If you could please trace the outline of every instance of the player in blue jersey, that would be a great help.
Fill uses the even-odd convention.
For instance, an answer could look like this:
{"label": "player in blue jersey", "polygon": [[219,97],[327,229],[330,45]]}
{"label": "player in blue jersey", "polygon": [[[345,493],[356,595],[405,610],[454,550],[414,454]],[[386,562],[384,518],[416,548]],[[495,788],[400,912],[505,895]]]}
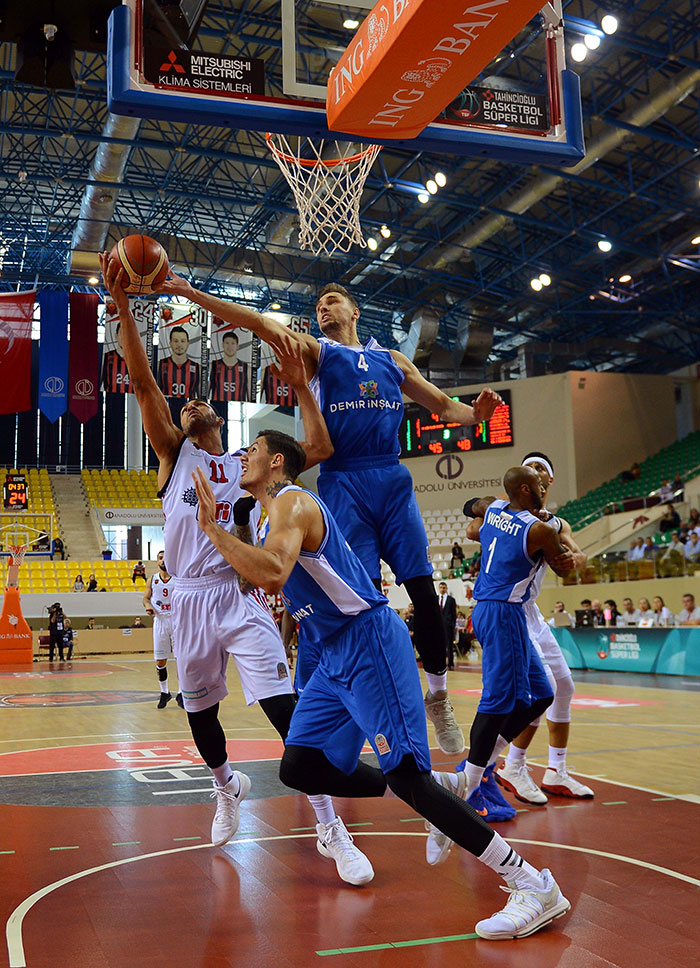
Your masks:
{"label": "player in blue jersey", "polygon": [[[476,924],[477,934],[493,940],[527,936],[568,911],[570,906],[548,870],[538,871],[525,861],[464,802],[457,774],[431,774],[422,692],[408,631],[372,581],[321,499],[292,483],[303,466],[304,452],[293,438],[275,431],[263,431],[243,458],[242,483],[269,513],[261,531],[262,547],[248,546],[216,523],[216,500],[204,473],[198,472],[195,481],[199,503],[199,525],[222,556],[241,574],[270,593],[282,592],[292,616],[321,647],[320,661],[304,689],[295,710],[280,767],[280,777],[285,784],[308,794],[328,793],[346,797],[383,796],[388,788],[438,828],[505,879],[510,896],[504,909]],[[379,770],[358,759],[366,736],[379,759]]]}
{"label": "player in blue jersey", "polygon": [[483,389],[472,407],[456,401],[423,378],[416,366],[402,353],[382,347],[373,337],[361,344],[356,330],[360,312],[356,301],[344,287],[333,282],[322,289],[316,304],[317,323],[323,335],[320,340],[307,334],[292,333],[287,327],[254,311],[195,290],[183,278],[171,277],[160,290],[185,296],[231,324],[252,330],[268,343],[289,352],[292,344],[301,344],[307,375],[327,424],[335,451],[333,457],[322,464],[317,488],[377,588],[381,589],[380,559],[389,563],[398,584],[403,584],[415,608],[413,641],[421,659],[428,683],[425,699],[426,712],[435,726],[437,743],[446,754],[460,753],[464,747],[464,735],[456,722],[447,691],[447,639],[432,576],[428,542],[408,469],[399,464],[398,432],[403,414],[402,393],[449,422],[468,426],[490,418],[501,400],[493,390]]}

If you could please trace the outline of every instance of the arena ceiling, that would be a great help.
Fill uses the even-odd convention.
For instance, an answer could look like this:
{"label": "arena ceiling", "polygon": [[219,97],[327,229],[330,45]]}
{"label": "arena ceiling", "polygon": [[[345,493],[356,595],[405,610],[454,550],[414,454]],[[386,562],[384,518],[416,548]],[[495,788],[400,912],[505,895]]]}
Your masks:
{"label": "arena ceiling", "polygon": [[[362,201],[362,225],[381,242],[378,248],[322,259],[298,249],[296,212],[286,183],[270,158],[261,134],[202,125],[146,120],[114,127],[106,106],[105,53],[98,34],[76,38],[74,90],[19,83],[13,29],[0,4],[0,280],[1,290],[50,286],[88,288],[84,266],[72,255],[81,204],[103,205],[107,245],[128,232],[143,231],[162,240],[174,265],[197,285],[263,310],[276,302],[288,313],[310,312],[319,286],[334,279],[350,287],[361,305],[361,333],[399,347],[413,318],[429,310],[439,316],[438,344],[429,364],[433,373],[474,380],[584,368],[664,373],[700,359],[700,246],[690,241],[700,236],[700,3],[696,0],[572,0],[563,4],[566,19],[598,23],[605,12],[617,16],[620,28],[575,68],[581,76],[587,157],[571,171],[385,148],[371,173]],[[268,13],[278,0],[210,0],[195,47],[264,57],[269,82],[281,75],[281,49]],[[317,61],[319,49],[345,47],[349,35],[336,20],[315,23],[311,15],[306,40]],[[542,65],[527,42],[511,45],[524,84],[541,83]],[[122,154],[121,174],[112,181],[97,181],[91,172],[99,146]],[[448,183],[425,205],[398,183],[424,183],[439,168]],[[535,293],[529,281],[544,272],[552,284]],[[598,241],[610,241],[610,252],[600,252]],[[392,232],[386,241],[378,233],[383,224]]]}

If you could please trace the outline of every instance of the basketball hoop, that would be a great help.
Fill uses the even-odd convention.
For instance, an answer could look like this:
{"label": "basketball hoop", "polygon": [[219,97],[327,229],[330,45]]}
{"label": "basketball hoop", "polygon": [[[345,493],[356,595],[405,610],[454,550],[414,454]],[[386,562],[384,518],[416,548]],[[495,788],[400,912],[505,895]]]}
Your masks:
{"label": "basketball hoop", "polygon": [[[299,245],[319,255],[324,251],[331,256],[337,249],[346,252],[354,245],[366,246],[360,223],[359,208],[364,185],[372,165],[381,149],[380,145],[369,145],[357,153],[350,142],[315,142],[308,137],[297,136],[297,148],[295,152],[284,135],[268,133],[264,136],[269,149],[293,192],[300,218]],[[335,147],[335,157],[328,159],[321,158],[326,143]],[[312,155],[312,157],[302,157],[302,151]]]}
{"label": "basketball hoop", "polygon": [[29,546],[27,545],[9,545],[8,548],[10,555],[8,564],[8,568],[13,566],[19,568],[23,562]]}

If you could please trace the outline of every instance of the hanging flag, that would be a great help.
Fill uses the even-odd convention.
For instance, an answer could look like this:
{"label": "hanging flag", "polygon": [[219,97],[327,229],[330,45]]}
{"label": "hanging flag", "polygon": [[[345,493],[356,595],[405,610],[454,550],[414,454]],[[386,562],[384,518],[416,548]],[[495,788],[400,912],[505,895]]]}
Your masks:
{"label": "hanging flag", "polygon": [[79,422],[84,423],[97,414],[98,402],[98,363],[97,318],[98,295],[90,293],[71,293],[69,298],[70,312],[69,379],[69,409]]}
{"label": "hanging flag", "polygon": [[31,333],[33,310],[36,293],[32,292],[0,294],[0,414],[10,414],[31,409]]}
{"label": "hanging flag", "polygon": [[44,290],[39,295],[41,333],[39,351],[39,410],[53,423],[66,412],[68,404],[68,340],[67,336],[68,316],[68,293]]}

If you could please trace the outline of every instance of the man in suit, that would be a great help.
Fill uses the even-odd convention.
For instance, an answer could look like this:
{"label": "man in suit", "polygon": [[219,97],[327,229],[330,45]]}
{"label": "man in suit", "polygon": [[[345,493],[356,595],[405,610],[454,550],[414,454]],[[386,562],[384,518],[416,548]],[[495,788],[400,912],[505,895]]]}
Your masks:
{"label": "man in suit", "polygon": [[447,583],[440,581],[439,588],[439,604],[448,643],[448,669],[454,669],[454,643],[457,613],[456,606],[456,602],[453,596],[448,593]]}

